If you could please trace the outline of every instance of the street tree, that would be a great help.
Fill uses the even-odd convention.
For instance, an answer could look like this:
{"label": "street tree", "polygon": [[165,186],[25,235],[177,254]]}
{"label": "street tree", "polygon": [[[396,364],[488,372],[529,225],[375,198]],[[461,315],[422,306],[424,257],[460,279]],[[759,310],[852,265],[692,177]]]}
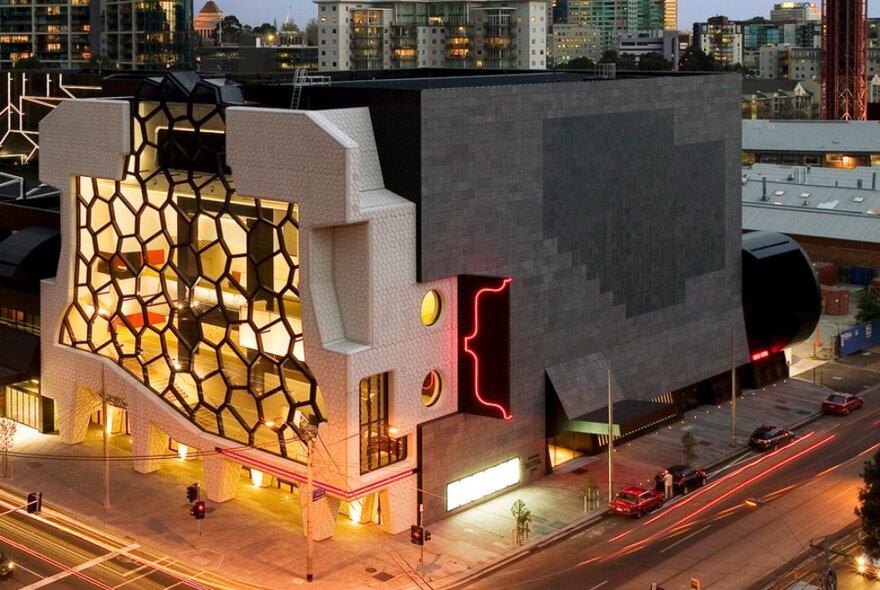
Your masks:
{"label": "street tree", "polygon": [[660,53],[654,52],[649,52],[639,56],[638,67],[639,71],[672,71],[672,63],[664,58]]}
{"label": "street tree", "polygon": [[864,323],[880,319],[880,302],[872,296],[869,290],[865,289],[860,294],[858,305],[858,310],[855,318],[857,322]]}
{"label": "street tree", "polygon": [[697,444],[697,440],[690,431],[684,433],[681,440],[682,446],[682,456],[683,460],[686,465],[692,465],[693,463],[698,457],[696,450]]}
{"label": "street tree", "polygon": [[305,34],[306,42],[307,46],[318,46],[318,23],[316,19],[311,19],[306,23]]}
{"label": "street tree", "polygon": [[580,58],[576,58],[567,62],[563,63],[558,66],[558,69],[585,70],[590,70],[595,68],[595,62],[587,57],[582,57]]}
{"label": "street tree", "polygon": [[713,55],[707,54],[700,48],[692,45],[685,50],[680,59],[679,71],[716,71],[722,68],[716,61]]}
{"label": "street tree", "polygon": [[532,520],[531,510],[527,508],[525,504],[521,499],[517,499],[511,507],[511,512],[515,520],[516,525],[515,532],[517,545],[521,544],[528,539],[530,531],[530,524]]}
{"label": "street tree", "polygon": [[223,18],[220,26],[221,32],[221,38],[222,42],[235,44],[239,42],[239,39],[243,29],[243,26],[237,17],[233,15],[228,15]]}
{"label": "street tree", "polygon": [[877,451],[871,460],[864,463],[862,475],[864,487],[860,488],[858,494],[858,503],[854,513],[861,519],[862,544],[866,552],[873,557],[880,557],[880,451]]}

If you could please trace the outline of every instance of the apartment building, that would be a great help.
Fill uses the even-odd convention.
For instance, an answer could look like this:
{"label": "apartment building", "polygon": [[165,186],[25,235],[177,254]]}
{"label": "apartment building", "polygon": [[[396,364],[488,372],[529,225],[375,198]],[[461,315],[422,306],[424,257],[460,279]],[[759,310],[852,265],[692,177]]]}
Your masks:
{"label": "apartment building", "polygon": [[504,69],[544,69],[546,65],[548,6],[546,0],[532,0],[513,2],[497,0],[423,2],[403,1],[381,2],[340,2],[336,0],[317,0],[319,36],[319,70],[373,70],[436,67]]}

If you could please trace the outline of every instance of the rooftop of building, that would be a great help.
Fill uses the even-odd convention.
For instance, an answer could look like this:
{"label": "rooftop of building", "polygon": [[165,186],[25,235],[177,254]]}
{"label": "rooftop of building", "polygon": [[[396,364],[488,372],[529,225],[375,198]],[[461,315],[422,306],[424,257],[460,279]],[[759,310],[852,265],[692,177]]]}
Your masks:
{"label": "rooftop of building", "polygon": [[834,121],[742,120],[742,140],[743,150],[748,152],[825,153],[845,152],[850,153],[880,153],[880,124],[876,121]]}
{"label": "rooftop of building", "polygon": [[216,15],[214,14],[222,15],[222,12],[216,3],[212,0],[208,0],[198,14],[201,15]]}
{"label": "rooftop of building", "polygon": [[744,78],[742,83],[744,95],[753,95],[758,93],[765,94],[770,94],[778,92],[783,92],[787,93],[794,92],[799,86],[803,87],[804,85],[801,80],[775,79],[771,80],[759,79],[750,79]]}
{"label": "rooftop of building", "polygon": [[749,231],[759,230],[778,231],[788,234],[872,243],[880,243],[880,167],[866,167],[851,169],[756,164],[743,169],[742,207],[743,229]]}

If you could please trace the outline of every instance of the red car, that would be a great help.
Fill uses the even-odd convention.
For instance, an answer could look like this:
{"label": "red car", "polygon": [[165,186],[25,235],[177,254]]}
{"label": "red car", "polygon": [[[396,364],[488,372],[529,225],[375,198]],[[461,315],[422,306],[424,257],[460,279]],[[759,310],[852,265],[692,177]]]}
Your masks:
{"label": "red car", "polygon": [[663,491],[651,490],[635,486],[632,486],[618,492],[615,498],[609,505],[609,509],[611,513],[621,514],[638,518],[645,513],[661,507],[664,501],[664,495]]}
{"label": "red car", "polygon": [[863,407],[864,401],[862,397],[852,394],[835,392],[829,395],[822,403],[822,411],[827,414],[847,415],[852,411]]}

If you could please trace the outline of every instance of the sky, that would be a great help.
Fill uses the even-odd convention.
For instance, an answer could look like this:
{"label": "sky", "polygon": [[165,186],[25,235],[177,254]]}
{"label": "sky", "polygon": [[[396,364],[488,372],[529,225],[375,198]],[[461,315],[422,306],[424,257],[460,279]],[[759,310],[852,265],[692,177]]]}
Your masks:
{"label": "sky", "polygon": [[[317,16],[317,5],[310,0],[214,0],[225,15],[235,15],[243,24],[258,25],[266,22],[271,23],[276,19],[280,25],[288,14],[302,29],[308,20]],[[782,0],[679,0],[679,29],[690,30],[694,21],[705,21],[709,16],[722,15],[735,19],[744,19],[756,16],[768,17],[773,4]],[[869,2],[869,16],[880,16],[880,2]],[[205,0],[194,0],[194,7],[197,12],[204,6]],[[819,4],[821,0],[811,0]]]}

